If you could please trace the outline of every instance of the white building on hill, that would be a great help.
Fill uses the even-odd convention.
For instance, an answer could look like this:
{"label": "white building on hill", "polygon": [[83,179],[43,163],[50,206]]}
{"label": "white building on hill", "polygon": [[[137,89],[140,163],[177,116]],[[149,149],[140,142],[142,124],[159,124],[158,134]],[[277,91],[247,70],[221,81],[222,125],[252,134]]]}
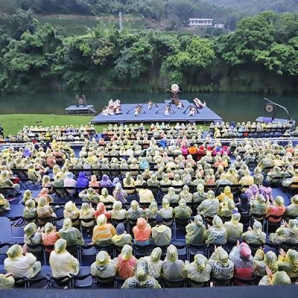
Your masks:
{"label": "white building on hill", "polygon": [[189,26],[192,28],[200,28],[205,29],[213,26],[213,19],[201,18],[190,18],[189,21]]}

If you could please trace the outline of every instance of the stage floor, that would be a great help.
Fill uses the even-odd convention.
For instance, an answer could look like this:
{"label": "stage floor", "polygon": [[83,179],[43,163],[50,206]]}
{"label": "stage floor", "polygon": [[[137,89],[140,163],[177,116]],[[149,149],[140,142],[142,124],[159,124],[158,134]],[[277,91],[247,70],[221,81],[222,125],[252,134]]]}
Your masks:
{"label": "stage floor", "polygon": [[65,113],[68,114],[85,114],[94,113],[94,105],[87,105],[83,106],[83,105],[78,106],[74,105],[72,105],[66,108],[65,109]]}
{"label": "stage floor", "polygon": [[138,104],[122,104],[121,105],[122,114],[108,115],[99,114],[91,120],[91,124],[111,123],[123,123],[130,122],[128,123],[151,122],[193,122],[205,124],[208,124],[212,122],[222,122],[222,118],[214,112],[208,107],[203,107],[202,109],[198,109],[193,116],[188,116],[190,110],[190,106],[194,104],[184,99],[180,99],[183,105],[183,109],[179,109],[173,104],[171,104],[170,114],[165,116],[165,108],[170,104],[170,100],[167,100],[163,103],[154,104],[152,108],[148,109],[148,104],[139,104],[142,108],[140,114],[134,117],[135,109]]}

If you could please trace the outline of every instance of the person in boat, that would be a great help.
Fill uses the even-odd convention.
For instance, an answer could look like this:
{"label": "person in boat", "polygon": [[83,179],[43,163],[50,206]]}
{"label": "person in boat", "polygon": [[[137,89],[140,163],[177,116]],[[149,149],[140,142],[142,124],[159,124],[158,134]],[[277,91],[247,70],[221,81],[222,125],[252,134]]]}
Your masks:
{"label": "person in boat", "polygon": [[205,101],[203,104],[200,99],[196,98],[193,99],[193,100],[195,104],[196,107],[200,109],[206,106]]}
{"label": "person in boat", "polygon": [[153,105],[153,104],[152,100],[149,100],[148,103],[148,109],[152,109]]}

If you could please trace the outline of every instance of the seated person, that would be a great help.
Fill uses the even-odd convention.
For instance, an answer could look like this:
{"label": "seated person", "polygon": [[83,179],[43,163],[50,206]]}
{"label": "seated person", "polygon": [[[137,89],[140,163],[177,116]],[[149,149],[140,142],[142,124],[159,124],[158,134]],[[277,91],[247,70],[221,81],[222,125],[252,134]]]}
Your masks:
{"label": "seated person", "polygon": [[266,238],[266,233],[262,231],[262,224],[259,222],[255,220],[252,230],[250,227],[245,233],[242,234],[242,240],[246,242],[248,245],[259,246],[257,245],[262,246],[265,244]]}
{"label": "seated person", "polygon": [[[0,277],[0,289],[12,289],[14,287],[15,281],[13,277],[13,274],[10,272],[3,274],[1,272]],[[0,134],[1,136],[1,132],[0,130]]]}
{"label": "seated person", "polygon": [[66,277],[66,276],[70,277],[70,275],[77,275],[79,272],[80,267],[78,259],[76,258],[72,255],[66,250],[67,245],[67,241],[64,239],[58,239],[55,244],[54,247],[54,251],[51,252],[49,260],[50,265],[53,277],[56,278]]}
{"label": "seated person", "polygon": [[101,195],[99,195],[100,202],[105,203],[103,204],[108,203],[113,203],[115,202],[115,198],[111,195],[108,193],[108,189],[104,187],[101,191]]}
{"label": "seated person", "polygon": [[[237,243],[233,248],[229,255],[229,259],[234,263],[234,278],[246,279],[250,279],[253,277],[254,267],[254,259],[251,254],[251,250],[248,245],[244,242],[240,244],[238,240]],[[234,283],[238,285],[243,285],[243,283],[242,283],[236,279],[234,279]]]}
{"label": "seated person", "polygon": [[216,246],[220,245],[224,245],[227,241],[227,231],[225,227],[224,228],[223,223],[220,217],[216,215],[213,219],[212,222],[212,226],[209,226],[207,230],[205,236],[207,246],[208,245],[216,245]]}
{"label": "seated person", "polygon": [[24,248],[29,252],[35,254],[41,253],[42,251],[42,247],[37,245],[39,245],[42,243],[41,228],[37,228],[36,224],[33,222],[29,223],[24,227]]}
{"label": "seated person", "polygon": [[136,227],[135,225],[132,230],[134,237],[134,244],[141,246],[145,246],[150,244],[150,240],[151,232],[152,231],[151,227],[144,218],[141,217],[137,219]]}
{"label": "seated person", "polygon": [[113,244],[118,247],[122,247],[126,244],[132,245],[132,236],[128,233],[125,231],[125,227],[123,223],[119,223],[116,227],[116,234],[113,235],[112,240]]}
{"label": "seated person", "polygon": [[79,210],[76,206],[72,201],[68,201],[65,205],[64,207],[63,214],[64,218],[70,218],[72,223],[72,226],[79,226],[80,222],[79,218],[80,214],[79,215]]}
{"label": "seated person", "polygon": [[285,212],[285,217],[290,218],[297,218],[298,216],[298,195],[296,195],[291,198],[291,202],[290,205],[287,206]]}
{"label": "seated person", "polygon": [[72,226],[72,222],[70,218],[65,218],[63,222],[63,226],[59,231],[58,233],[60,238],[65,239],[67,243],[67,246],[82,245],[84,245],[84,240],[81,232],[76,228]]}
{"label": "seated person", "polygon": [[109,254],[105,251],[99,251],[96,257],[96,261],[95,262],[91,264],[91,274],[92,276],[105,279],[105,278],[114,277],[116,274],[116,265],[117,259],[112,260]]}
{"label": "seated person", "polygon": [[[60,238],[59,234],[56,230],[56,227],[50,222],[48,222],[44,227],[41,234],[42,240],[42,244],[45,246],[54,246],[55,242]],[[47,248],[45,248],[46,252],[50,253],[53,249]]]}
{"label": "seated person", "polygon": [[113,207],[111,211],[110,212],[112,221],[114,219],[119,221],[120,220],[125,220],[126,218],[126,209],[123,208],[121,201],[117,201],[113,203]]}
{"label": "seated person", "polygon": [[196,283],[205,283],[209,282],[211,273],[211,266],[206,262],[208,261],[206,257],[200,254],[196,254],[193,262],[186,265],[187,278],[191,281],[193,281]]}
{"label": "seated person", "polygon": [[143,259],[138,260],[138,261],[136,265],[135,272],[134,276],[132,277],[127,278],[122,286],[122,289],[141,288],[145,288],[160,289],[161,287],[157,280],[149,274],[149,268],[148,263]]}
{"label": "seated person", "polygon": [[127,216],[128,220],[131,220],[136,221],[138,218],[143,216],[144,212],[142,208],[140,208],[139,203],[135,200],[133,200],[130,205],[130,207],[127,211]]}
{"label": "seated person", "polygon": [[112,236],[116,234],[116,230],[114,226],[112,224],[108,223],[107,224],[107,219],[105,215],[101,214],[97,219],[97,225],[93,228],[92,243],[99,246],[108,246],[112,244]]}
{"label": "seated person", "polygon": [[0,215],[2,212],[9,211],[10,209],[10,205],[9,201],[5,198],[3,194],[0,194]]}
{"label": "seated person", "polygon": [[[232,278],[234,274],[234,264],[228,257],[228,253],[220,246],[215,249],[207,263],[211,266],[211,279],[214,278],[217,280],[228,280]],[[216,287],[216,282],[215,285]]]}
{"label": "seated person", "polygon": [[20,245],[16,244],[14,244],[8,249],[6,254],[9,257],[4,260],[4,267],[6,271],[12,273],[15,278],[19,278],[23,277],[30,278],[34,278],[41,270],[41,264],[32,253],[30,253],[23,249]]}
{"label": "seated person", "polygon": [[82,190],[79,194],[79,198],[81,198],[83,202],[92,203],[90,204],[95,204],[99,203],[100,199],[100,197],[97,191],[97,190],[94,189],[90,187],[87,189]]}
{"label": "seated person", "polygon": [[192,209],[188,206],[186,205],[186,201],[184,199],[180,199],[179,204],[178,206],[174,208],[173,213],[174,211],[174,216],[175,218],[184,219],[189,219],[191,217],[192,213]]}
{"label": "seated person", "polygon": [[175,189],[173,187],[169,187],[168,189],[168,193],[164,196],[165,197],[163,198],[168,200],[170,204],[174,203],[178,203],[179,201],[179,195],[175,193]]}
{"label": "seated person", "polygon": [[172,219],[174,216],[173,209],[171,206],[170,208],[170,204],[167,198],[164,197],[162,200],[162,207],[158,212],[158,214],[160,214],[162,218],[166,220],[168,219]]}
{"label": "seated person", "polygon": [[89,204],[85,202],[86,203],[82,203],[81,208],[79,211],[79,216],[81,227],[87,229],[87,232],[90,232],[90,228],[91,230],[94,226],[96,222],[95,223],[95,218],[94,213],[95,211],[91,204]]}
{"label": "seated person", "polygon": [[178,259],[178,253],[177,248],[173,245],[169,245],[167,249],[166,257],[162,265],[162,277],[170,281],[177,281],[186,278],[186,274],[185,265],[183,261]]}
{"label": "seated person", "polygon": [[156,224],[152,229],[152,243],[156,246],[166,246],[170,244],[172,236],[172,230],[167,226],[163,224],[163,220],[162,216],[158,214],[156,217]]}
{"label": "seated person", "polygon": [[137,260],[133,255],[132,253],[133,251],[131,246],[126,244],[123,247],[120,254],[118,256],[116,266],[117,270],[116,274],[118,278],[125,279],[134,276],[134,272],[136,267],[137,261]]}
{"label": "seated person", "polygon": [[194,218],[194,220],[189,223],[186,227],[186,237],[185,235],[186,244],[192,244],[197,245],[204,244],[205,242],[205,235],[206,229],[201,216],[200,215],[196,215]]}
{"label": "seated person", "polygon": [[150,203],[155,200],[153,193],[149,188],[148,190],[148,186],[146,182],[144,182],[140,187],[139,192],[138,190],[139,196],[139,202],[142,203]]}
{"label": "seated person", "polygon": [[164,260],[161,260],[162,253],[162,249],[159,247],[155,247],[157,248],[154,248],[149,256],[145,256],[144,258],[148,264],[148,266],[149,274],[156,279],[159,280],[161,276],[161,272],[163,261]]}
{"label": "seated person", "polygon": [[226,227],[227,233],[227,242],[234,243],[240,238],[243,232],[243,225],[244,224],[240,223],[241,215],[240,213],[236,212],[232,214],[232,217],[230,221],[226,221],[224,224],[225,229]]}

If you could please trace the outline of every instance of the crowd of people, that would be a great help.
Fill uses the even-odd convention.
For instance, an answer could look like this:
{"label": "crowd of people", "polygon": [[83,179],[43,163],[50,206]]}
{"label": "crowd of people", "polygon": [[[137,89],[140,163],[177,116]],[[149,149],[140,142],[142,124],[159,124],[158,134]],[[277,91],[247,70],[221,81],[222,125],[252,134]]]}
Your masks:
{"label": "crowd of people", "polygon": [[[24,206],[24,245],[14,244],[8,250],[4,265],[5,272],[0,277],[2,288],[13,288],[14,279],[22,277],[33,278],[42,273],[43,267],[38,258],[40,248],[47,251],[53,277],[60,278],[79,274],[82,264],[76,246],[112,247],[113,250],[99,251],[90,267],[91,276],[100,278],[117,277],[123,280],[122,288],[159,288],[171,282],[186,281],[189,286],[213,286],[233,284],[242,285],[250,281],[262,285],[289,284],[294,283],[298,277],[298,253],[295,249],[298,244],[298,195],[293,195],[290,202],[282,194],[275,196],[273,189],[277,180],[281,190],[298,181],[297,161],[298,147],[295,143],[255,139],[232,140],[226,144],[210,136],[204,137],[201,129],[192,124],[178,124],[174,126],[163,124],[153,124],[147,129],[141,125],[110,125],[98,138],[86,136],[82,147],[78,153],[67,143],[54,139],[46,145],[29,141],[19,148],[11,146],[2,147],[0,155],[1,166],[0,171],[0,210],[5,215],[13,208],[14,200],[20,193],[24,180],[33,184],[39,191],[25,190],[20,201]],[[175,242],[181,234],[187,253],[181,256]],[[62,216],[52,207],[64,201]],[[138,251],[147,248],[147,254],[139,256]],[[192,254],[194,247],[204,247]],[[58,226],[60,216],[64,224]]]}

